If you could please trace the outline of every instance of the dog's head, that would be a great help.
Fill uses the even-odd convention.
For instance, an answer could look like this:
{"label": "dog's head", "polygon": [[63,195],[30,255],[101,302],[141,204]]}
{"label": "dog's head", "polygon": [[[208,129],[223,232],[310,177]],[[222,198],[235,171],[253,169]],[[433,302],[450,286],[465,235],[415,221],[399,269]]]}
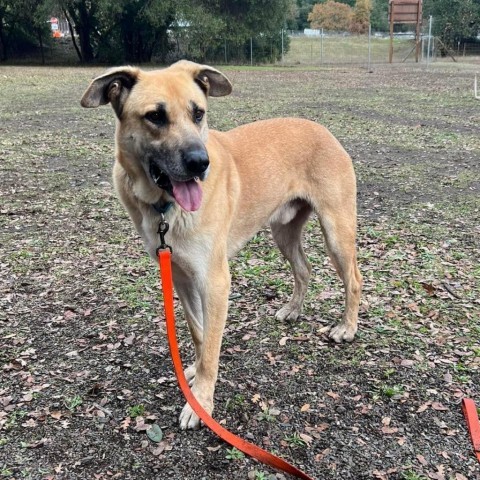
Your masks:
{"label": "dog's head", "polygon": [[93,80],[80,101],[83,107],[92,108],[111,103],[117,117],[117,146],[121,157],[125,157],[125,161],[137,163],[129,166],[128,170],[147,176],[150,182],[172,195],[182,208],[188,211],[198,210],[201,202],[202,192],[198,182],[205,179],[209,169],[209,158],[205,144],[208,133],[206,114],[208,96],[222,96],[230,94],[232,89],[230,81],[219,71],[211,67],[187,61],[180,61],[165,69],[153,71],[145,71],[131,67],[121,67],[110,70]]}

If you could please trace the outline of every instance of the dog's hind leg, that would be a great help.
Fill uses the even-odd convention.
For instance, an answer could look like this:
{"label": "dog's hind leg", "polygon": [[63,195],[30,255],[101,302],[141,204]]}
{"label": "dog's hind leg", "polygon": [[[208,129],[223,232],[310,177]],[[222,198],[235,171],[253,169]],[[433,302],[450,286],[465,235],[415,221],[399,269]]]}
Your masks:
{"label": "dog's hind leg", "polygon": [[331,329],[329,335],[335,342],[352,341],[357,331],[358,314],[362,283],[362,277],[357,266],[356,251],[356,216],[355,209],[354,205],[344,205],[334,210],[325,207],[319,215],[328,253],[332,262],[344,285],[345,291],[345,309],[342,321]]}
{"label": "dog's hind leg", "polygon": [[[311,267],[306,257],[301,243],[303,227],[308,219],[312,209],[308,203],[300,200],[296,200],[291,204],[284,207],[284,211],[281,211],[276,214],[270,225],[274,239],[280,250],[291,266],[294,277],[294,291],[291,300],[277,312],[276,318],[280,320],[295,320],[301,313],[311,271]],[[296,209],[293,218],[290,219],[292,212],[292,208]]]}

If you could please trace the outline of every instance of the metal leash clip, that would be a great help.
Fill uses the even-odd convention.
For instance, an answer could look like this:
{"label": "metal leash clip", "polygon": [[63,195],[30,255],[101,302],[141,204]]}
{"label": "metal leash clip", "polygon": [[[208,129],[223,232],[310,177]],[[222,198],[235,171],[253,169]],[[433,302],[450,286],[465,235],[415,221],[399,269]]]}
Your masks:
{"label": "metal leash clip", "polygon": [[169,225],[167,221],[165,219],[165,215],[162,213],[160,213],[161,220],[160,220],[158,229],[157,233],[159,234],[160,238],[160,245],[157,249],[156,252],[158,257],[158,254],[159,250],[163,250],[168,249],[173,254],[172,247],[166,244],[165,240],[165,236],[169,229]]}

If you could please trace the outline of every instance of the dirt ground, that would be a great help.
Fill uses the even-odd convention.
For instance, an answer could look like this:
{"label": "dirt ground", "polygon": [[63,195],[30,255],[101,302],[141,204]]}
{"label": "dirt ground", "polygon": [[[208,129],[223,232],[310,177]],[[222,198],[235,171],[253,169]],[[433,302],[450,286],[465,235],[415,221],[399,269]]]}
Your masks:
{"label": "dirt ground", "polygon": [[[462,397],[472,397],[480,406],[480,194],[480,103],[472,93],[475,68],[440,64],[429,67],[377,67],[370,73],[362,69],[225,69],[235,85],[232,96],[210,101],[209,127],[224,130],[249,121],[276,116],[306,117],[328,126],[352,156],[359,181],[359,263],[365,281],[358,338],[350,345],[334,345],[327,340],[324,327],[338,320],[342,311],[342,287],[325,255],[319,226],[313,218],[305,231],[305,246],[314,270],[303,317],[289,324],[276,322],[273,315],[288,298],[292,288],[290,272],[264,230],[232,262],[233,284],[229,316],[222,352],[214,416],[232,431],[286,458],[316,479],[363,480],[480,480],[480,467],[473,454],[460,406]],[[184,401],[173,377],[166,341],[156,272],[112,190],[110,176],[113,154],[114,117],[109,108],[82,111],[78,102],[90,79],[103,69],[0,67],[0,225],[1,229],[0,286],[0,479],[162,479],[181,480],[286,478],[239,454],[206,430],[183,433],[176,422]],[[192,350],[179,308],[179,328],[185,365],[191,360]],[[145,432],[151,423],[161,428],[163,439],[150,440]]]}

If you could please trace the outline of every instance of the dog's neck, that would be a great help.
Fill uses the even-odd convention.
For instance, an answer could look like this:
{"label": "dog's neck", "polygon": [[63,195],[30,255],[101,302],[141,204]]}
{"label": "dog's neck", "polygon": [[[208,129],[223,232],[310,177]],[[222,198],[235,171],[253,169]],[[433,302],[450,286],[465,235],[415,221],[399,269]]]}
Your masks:
{"label": "dog's neck", "polygon": [[174,202],[169,202],[162,199],[159,200],[159,201],[153,204],[151,204],[153,209],[158,213],[161,214],[165,214],[174,206]]}

